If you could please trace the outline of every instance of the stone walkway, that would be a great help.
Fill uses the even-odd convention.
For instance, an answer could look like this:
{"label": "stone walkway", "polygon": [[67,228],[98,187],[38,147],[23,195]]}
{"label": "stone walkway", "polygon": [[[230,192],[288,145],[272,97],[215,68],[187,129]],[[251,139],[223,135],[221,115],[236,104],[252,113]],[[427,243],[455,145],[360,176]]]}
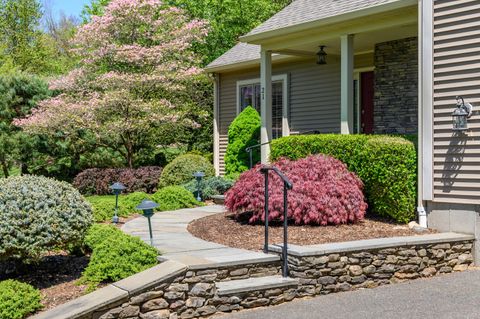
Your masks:
{"label": "stone walkway", "polygon": [[[247,262],[262,262],[279,260],[279,256],[275,255],[267,255],[261,252],[256,252],[233,248],[203,240],[195,237],[188,232],[187,227],[191,221],[207,216],[224,212],[224,207],[214,205],[190,209],[185,209],[174,211],[157,213],[152,217],[153,241],[154,246],[162,253],[161,259],[180,262],[190,267],[197,265],[210,265],[214,266],[229,265]],[[146,242],[150,243],[147,218],[140,217],[127,222],[122,228],[123,231],[131,235],[137,236]]]}

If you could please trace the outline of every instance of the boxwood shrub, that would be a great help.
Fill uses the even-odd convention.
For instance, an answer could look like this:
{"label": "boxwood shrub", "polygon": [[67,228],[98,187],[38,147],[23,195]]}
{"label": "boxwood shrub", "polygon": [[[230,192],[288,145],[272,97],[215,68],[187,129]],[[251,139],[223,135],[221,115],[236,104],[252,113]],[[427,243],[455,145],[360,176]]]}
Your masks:
{"label": "boxwood shrub", "polygon": [[186,208],[191,208],[202,205],[202,203],[198,202],[190,191],[181,186],[169,186],[161,189],[151,196],[151,199],[155,202],[159,204],[158,211],[171,211]]}
{"label": "boxwood shrub", "polygon": [[13,280],[6,280],[4,281],[0,281],[0,318],[5,319],[21,319],[41,308],[42,308],[40,291],[28,284]]}
{"label": "boxwood shrub", "polygon": [[83,273],[80,282],[88,284],[90,291],[94,289],[102,282],[114,282],[130,276],[154,266],[157,262],[158,250],[143,242],[140,238],[128,235],[117,229],[111,225],[96,224],[90,228],[85,240],[86,245],[92,250],[90,261]]}
{"label": "boxwood shrub", "polygon": [[273,141],[271,147],[271,160],[275,161],[282,157],[293,159],[304,158],[311,154],[326,154],[334,157],[345,163],[351,171],[355,172],[361,179],[365,185],[364,189],[370,211],[381,216],[390,217],[399,222],[408,222],[415,217],[416,191],[416,150],[414,144],[404,138],[380,135],[345,135],[327,134],[325,135],[309,135],[284,137]]}
{"label": "boxwood shrub", "polygon": [[9,258],[20,259],[24,262],[38,260],[44,253],[57,249],[67,249],[73,246],[81,245],[87,230],[92,222],[92,214],[90,205],[80,194],[77,190],[67,183],[44,177],[36,176],[18,176],[0,180],[0,260]]}
{"label": "boxwood shrub", "polygon": [[[238,115],[230,125],[228,131],[228,143],[225,158],[225,164],[226,176],[237,179],[239,174],[249,169],[249,156],[245,149],[250,146],[258,144],[260,136],[261,119],[259,114],[253,107],[249,106]],[[258,148],[253,151],[253,163],[257,163],[260,158],[260,153]]]}
{"label": "boxwood shrub", "polygon": [[162,172],[159,184],[159,189],[167,186],[182,185],[189,182],[194,179],[193,174],[198,171],[204,172],[206,178],[215,176],[215,170],[212,164],[207,159],[200,155],[194,154],[186,154],[178,157],[166,166]]}

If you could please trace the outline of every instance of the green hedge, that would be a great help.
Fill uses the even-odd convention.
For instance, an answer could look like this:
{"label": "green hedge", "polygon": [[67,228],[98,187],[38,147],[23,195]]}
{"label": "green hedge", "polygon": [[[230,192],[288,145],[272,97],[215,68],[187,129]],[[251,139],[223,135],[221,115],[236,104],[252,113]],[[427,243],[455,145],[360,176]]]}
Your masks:
{"label": "green hedge", "polygon": [[205,178],[215,176],[215,171],[214,167],[207,159],[200,155],[194,154],[186,154],[178,157],[165,167],[161,175],[159,183],[159,189],[167,186],[182,185],[189,182],[194,179],[193,174],[198,171],[205,172]]}
{"label": "green hedge", "polygon": [[41,296],[39,290],[28,284],[12,280],[7,280],[3,281],[0,281],[0,319],[21,319],[43,307],[41,303]]}
{"label": "green hedge", "polygon": [[334,157],[345,163],[351,171],[355,172],[365,184],[365,193],[369,205],[370,211],[381,216],[390,217],[399,222],[408,222],[415,217],[416,195],[416,169],[417,165],[415,145],[404,138],[381,135],[345,135],[327,134],[323,135],[288,136],[273,141],[271,147],[271,160],[274,161],[282,157],[297,159],[305,157],[311,154],[326,154]]}
{"label": "green hedge", "polygon": [[89,291],[93,290],[102,282],[112,282],[120,280],[152,267],[157,264],[157,257],[159,254],[157,250],[144,242],[139,238],[125,234],[111,225],[96,224],[89,229],[84,243],[92,250],[90,261],[81,278],[80,283],[85,283],[89,285]]}

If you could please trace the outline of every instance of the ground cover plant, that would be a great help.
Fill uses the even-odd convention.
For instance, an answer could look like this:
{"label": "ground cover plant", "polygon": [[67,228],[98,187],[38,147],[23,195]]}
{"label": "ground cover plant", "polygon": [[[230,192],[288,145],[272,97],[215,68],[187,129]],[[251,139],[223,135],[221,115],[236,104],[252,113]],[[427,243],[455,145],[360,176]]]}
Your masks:
{"label": "ground cover plant", "polygon": [[[114,214],[115,204],[116,199],[114,195],[106,195],[100,196],[92,196],[86,197],[87,201],[91,204],[92,208],[93,215],[95,222],[100,222],[112,220],[111,219]],[[136,213],[140,213],[134,208],[137,206],[145,199],[149,199],[150,195],[142,192],[135,192],[130,194],[120,195],[118,201],[118,210],[117,215],[120,217],[127,217]]]}
{"label": "ground cover plant", "polygon": [[[228,143],[225,158],[225,165],[226,175],[231,178],[237,178],[239,174],[249,169],[250,167],[250,160],[249,155],[246,151],[246,148],[259,143],[261,120],[259,114],[253,107],[249,106],[242,111],[234,120],[230,125],[228,131]],[[260,154],[259,149],[254,149],[252,155],[253,164],[259,162]]]}
{"label": "ground cover plant", "polygon": [[154,193],[157,188],[162,168],[157,166],[148,166],[134,169],[126,168],[106,168],[102,169],[98,168],[93,168],[85,170],[76,176],[73,182],[73,186],[77,188],[83,195],[109,195],[113,193],[110,187],[113,183],[118,182],[122,183],[126,188],[125,193],[139,192]]}
{"label": "ground cover plant", "polygon": [[205,173],[205,178],[211,177],[215,176],[215,170],[212,164],[207,159],[200,155],[194,154],[185,154],[176,158],[164,168],[160,177],[159,188],[168,186],[181,185],[189,182],[194,179],[193,174],[198,171],[201,171]]}
{"label": "ground cover plant", "polygon": [[42,308],[40,291],[28,284],[13,280],[6,280],[4,281],[0,281],[0,318],[5,319],[21,319],[41,308]]}
{"label": "ground cover plant", "polygon": [[[224,178],[219,176],[214,176],[216,177],[211,177],[206,179],[202,179],[200,183],[200,193],[202,200],[209,199],[216,195],[223,195],[227,191],[233,186],[234,182],[233,180]],[[198,190],[197,181],[193,180],[183,186],[188,190],[195,195],[194,196],[196,199]]]}
{"label": "ground cover plant", "polygon": [[[334,158],[322,155],[314,155],[296,161],[281,159],[274,163],[291,181],[295,185],[288,195],[288,218],[297,225],[305,224],[318,225],[354,223],[363,219],[367,208],[362,190],[364,185],[358,177],[347,169],[346,165]],[[260,172],[261,164],[242,174],[237,182],[225,195],[225,206],[239,218],[244,213],[251,213],[249,223],[255,223],[259,221],[264,221],[264,175]],[[270,173],[269,204],[270,211],[269,220],[276,221],[283,220],[283,183],[279,177]]]}
{"label": "ground cover plant", "polygon": [[157,257],[159,254],[157,250],[144,242],[139,238],[128,235],[111,225],[96,224],[89,229],[84,243],[92,250],[90,261],[82,276],[81,283],[87,283],[89,286],[89,290],[94,290],[101,282],[112,282],[117,281],[152,267],[157,264]]}
{"label": "ground cover plant", "polygon": [[198,202],[190,191],[181,186],[168,186],[161,189],[151,196],[151,199],[155,202],[159,204],[157,211],[171,211],[180,209],[185,208],[191,208],[203,205],[199,202]]}
{"label": "ground cover plant", "polygon": [[416,190],[416,152],[414,144],[401,137],[396,137],[376,135],[341,135],[328,134],[322,135],[289,136],[274,140],[271,145],[271,161],[284,157],[294,160],[307,157],[312,154],[326,154],[334,157],[345,163],[349,169],[357,174],[363,182],[365,195],[371,212],[378,215],[391,218],[396,221],[405,223],[415,218]]}
{"label": "ground cover plant", "polygon": [[88,228],[92,222],[92,214],[90,205],[80,194],[77,190],[67,183],[43,177],[26,175],[0,179],[0,260],[14,258],[26,262],[38,260],[44,253],[57,249],[67,249],[81,244]]}

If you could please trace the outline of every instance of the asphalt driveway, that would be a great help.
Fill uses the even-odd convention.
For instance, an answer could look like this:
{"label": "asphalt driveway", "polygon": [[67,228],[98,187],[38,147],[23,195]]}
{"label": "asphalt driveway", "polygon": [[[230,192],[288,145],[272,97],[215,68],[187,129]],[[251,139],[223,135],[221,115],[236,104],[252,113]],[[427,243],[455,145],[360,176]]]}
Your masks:
{"label": "asphalt driveway", "polygon": [[223,319],[276,319],[280,318],[297,319],[320,318],[337,319],[370,319],[383,318],[394,319],[415,318],[430,319],[457,318],[461,319],[480,318],[480,270],[452,274],[426,279],[421,279],[399,284],[385,286],[373,289],[367,289],[349,292],[326,295],[306,300],[295,301],[272,307],[255,310],[248,310],[234,314],[217,317]]}

